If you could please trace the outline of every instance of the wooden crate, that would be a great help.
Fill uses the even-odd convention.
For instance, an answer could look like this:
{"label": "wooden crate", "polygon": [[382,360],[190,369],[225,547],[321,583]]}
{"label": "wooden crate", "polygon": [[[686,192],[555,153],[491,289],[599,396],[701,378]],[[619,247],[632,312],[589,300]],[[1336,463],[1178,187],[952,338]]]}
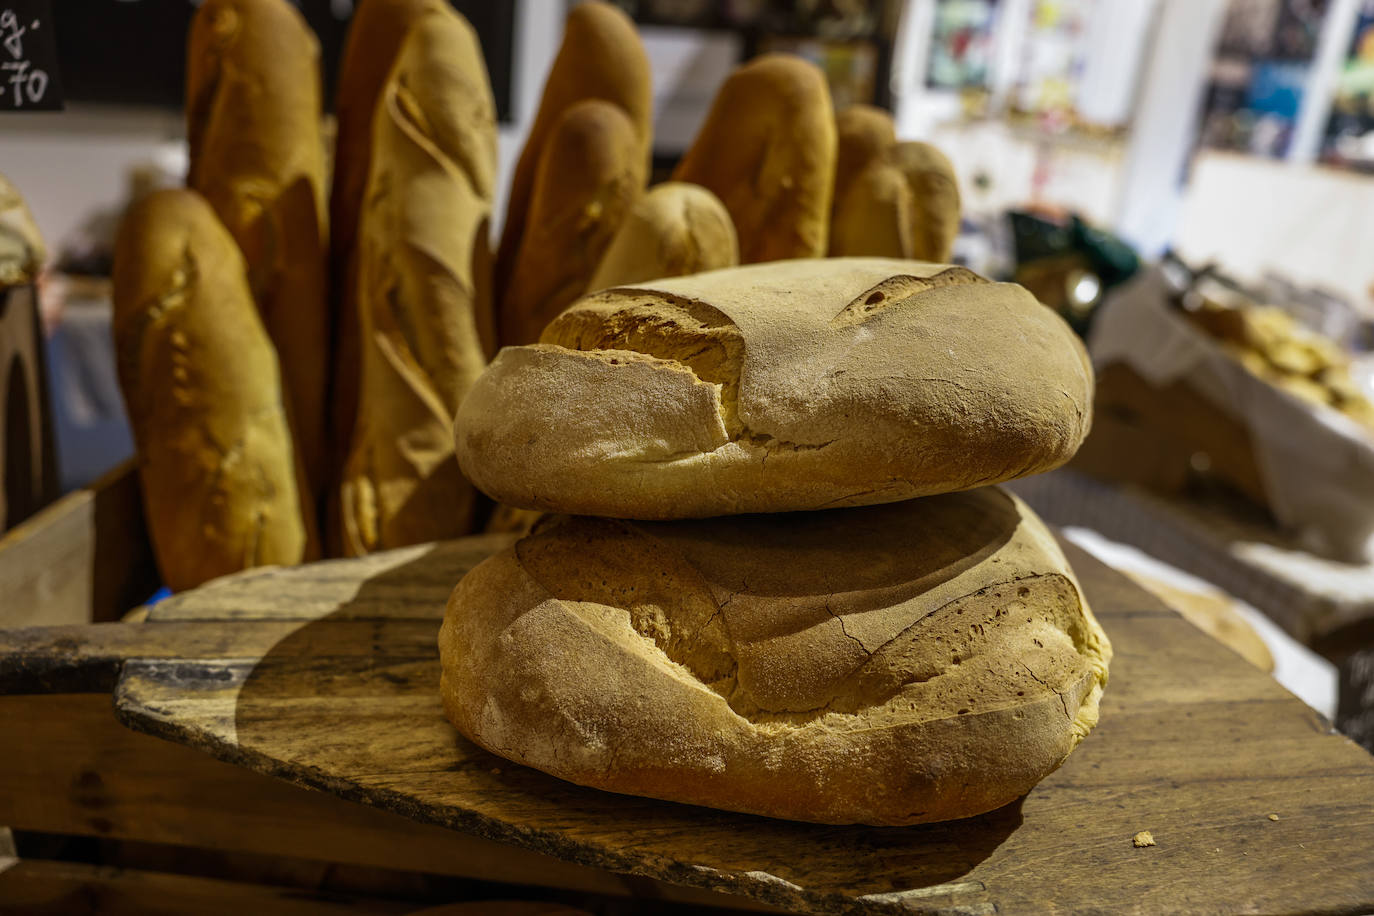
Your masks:
{"label": "wooden crate", "polygon": [[147,599],[158,588],[159,580],[143,514],[141,493],[134,462],[129,460],[87,487],[64,496],[0,537],[0,627],[44,626],[114,621]]}
{"label": "wooden crate", "polygon": [[0,287],[0,532],[15,526],[52,500],[58,491],[53,429],[46,383],[47,378],[36,287],[31,285]]}

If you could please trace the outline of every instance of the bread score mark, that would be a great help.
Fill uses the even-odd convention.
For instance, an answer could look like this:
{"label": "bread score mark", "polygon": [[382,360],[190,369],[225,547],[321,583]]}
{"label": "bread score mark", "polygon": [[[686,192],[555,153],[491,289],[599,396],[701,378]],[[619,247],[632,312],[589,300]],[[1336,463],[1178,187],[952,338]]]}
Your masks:
{"label": "bread score mark", "polygon": [[954,266],[928,277],[918,277],[910,275],[898,275],[884,280],[862,293],[843,308],[830,322],[832,327],[843,327],[863,324],[882,312],[906,303],[925,292],[943,287],[976,284],[986,284],[991,282],[964,267]]}

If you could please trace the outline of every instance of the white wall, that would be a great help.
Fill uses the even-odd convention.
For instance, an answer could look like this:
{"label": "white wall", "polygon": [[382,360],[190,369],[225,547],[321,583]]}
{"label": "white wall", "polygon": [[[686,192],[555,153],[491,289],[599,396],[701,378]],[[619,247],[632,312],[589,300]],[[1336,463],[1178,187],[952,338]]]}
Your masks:
{"label": "white wall", "polygon": [[51,250],[94,210],[115,207],[122,201],[128,170],[136,164],[149,161],[184,162],[183,126],[178,113],[146,109],[108,109],[74,106],[61,113],[6,116],[0,147],[0,169],[25,197]]}
{"label": "white wall", "polygon": [[1269,270],[1281,270],[1299,282],[1331,288],[1365,307],[1367,314],[1374,315],[1374,306],[1369,291],[1374,282],[1374,177],[1324,167],[1304,166],[1230,153],[1209,152],[1198,155],[1177,229],[1176,248],[1190,260],[1216,260],[1237,276],[1256,279]]}

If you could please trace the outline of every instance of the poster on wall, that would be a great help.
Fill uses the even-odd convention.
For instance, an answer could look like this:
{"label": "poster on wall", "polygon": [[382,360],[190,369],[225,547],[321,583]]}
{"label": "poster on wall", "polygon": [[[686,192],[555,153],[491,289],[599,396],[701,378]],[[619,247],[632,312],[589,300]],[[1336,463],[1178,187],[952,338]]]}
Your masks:
{"label": "poster on wall", "polygon": [[1026,36],[1015,96],[1015,106],[1018,111],[1051,119],[1070,117],[1074,111],[1086,53],[1085,40],[1094,6],[1094,0],[1036,0]]}
{"label": "poster on wall", "polygon": [[935,10],[926,78],[927,86],[933,89],[953,90],[982,89],[988,86],[994,24],[997,4],[996,0],[938,0]]}
{"label": "poster on wall", "polygon": [[1363,1],[1337,86],[1324,136],[1320,158],[1324,163],[1374,173],[1374,0]]}
{"label": "poster on wall", "polygon": [[1200,144],[1208,148],[1231,150],[1277,158],[1287,155],[1324,18],[1330,6],[1330,0],[1230,0],[1213,62],[1203,110]]}

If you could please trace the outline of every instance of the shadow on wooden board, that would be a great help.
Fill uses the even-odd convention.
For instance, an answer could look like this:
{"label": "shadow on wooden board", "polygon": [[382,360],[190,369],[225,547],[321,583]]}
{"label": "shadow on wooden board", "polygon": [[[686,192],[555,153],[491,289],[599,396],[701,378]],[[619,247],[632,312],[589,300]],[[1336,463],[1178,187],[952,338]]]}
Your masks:
{"label": "shadow on wooden board", "polygon": [[[201,620],[236,621],[238,648],[221,646],[199,658],[127,663],[115,695],[118,714],[130,726],[202,749],[241,766],[393,812],[580,865],[739,895],[764,903],[810,912],[1026,912],[1128,903],[1144,910],[1358,910],[1374,906],[1374,875],[1360,864],[1374,838],[1374,761],[1274,682],[1137,587],[1070,544],[1064,547],[1116,651],[1099,726],[1063,765],[1016,805],[965,821],[905,828],[832,827],[785,822],[584,789],[489,755],[458,736],[439,708],[436,632],[448,594],[460,575],[510,541],[487,535],[352,560],[247,574],[157,605],[148,627]],[[1151,830],[1158,845],[1137,849],[1131,839],[1141,830]]]}

